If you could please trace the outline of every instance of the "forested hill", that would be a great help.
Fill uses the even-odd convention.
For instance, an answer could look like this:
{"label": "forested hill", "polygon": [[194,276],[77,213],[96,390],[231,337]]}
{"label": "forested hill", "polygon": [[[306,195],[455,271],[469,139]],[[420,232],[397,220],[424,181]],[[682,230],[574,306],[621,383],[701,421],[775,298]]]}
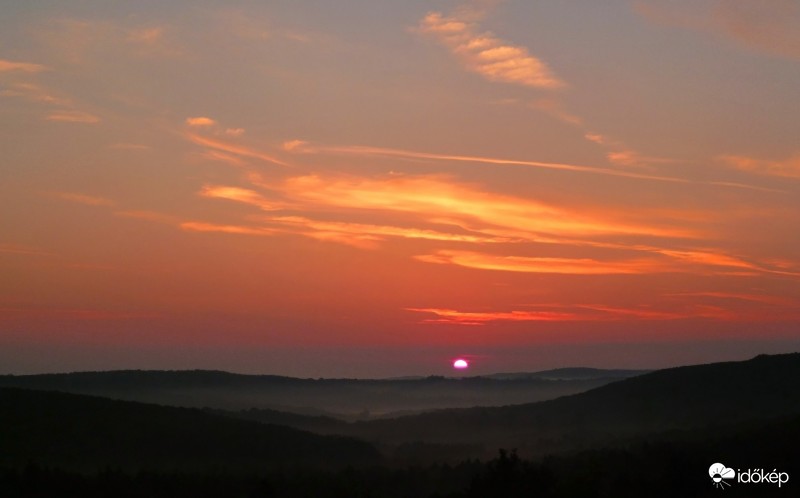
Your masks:
{"label": "forested hill", "polygon": [[762,355],[747,361],[719,363],[666,369],[612,383],[583,393],[543,402],[500,407],[444,410],[412,416],[353,424],[349,433],[363,438],[399,444],[414,441],[433,443],[482,444],[490,450],[499,446],[525,448],[537,453],[577,447],[585,447],[614,438],[672,430],[727,426],[746,421],[800,414],[800,353],[770,356]]}
{"label": "forested hill", "polygon": [[0,465],[15,466],[29,461],[66,468],[93,470],[99,467],[199,469],[218,468],[238,470],[261,469],[271,466],[341,466],[380,462],[381,457],[376,449],[368,443],[345,437],[317,435],[290,428],[222,417],[195,409],[168,407],[64,393],[0,387]]}

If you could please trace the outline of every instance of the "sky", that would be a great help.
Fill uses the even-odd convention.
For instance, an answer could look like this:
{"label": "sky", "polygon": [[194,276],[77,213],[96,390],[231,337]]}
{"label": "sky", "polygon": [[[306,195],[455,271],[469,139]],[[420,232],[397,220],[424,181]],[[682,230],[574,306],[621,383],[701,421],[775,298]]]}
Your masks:
{"label": "sky", "polygon": [[129,368],[205,368],[314,377],[450,374],[454,357],[471,359],[470,374],[578,366],[649,369],[800,350],[800,14],[800,4],[791,0],[604,1],[280,0],[268,1],[3,1],[0,37],[0,374]]}

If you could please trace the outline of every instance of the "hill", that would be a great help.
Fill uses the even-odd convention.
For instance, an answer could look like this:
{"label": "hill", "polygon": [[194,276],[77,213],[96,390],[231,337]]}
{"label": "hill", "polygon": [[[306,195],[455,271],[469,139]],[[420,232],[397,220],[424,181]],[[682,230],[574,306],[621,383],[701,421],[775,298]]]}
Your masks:
{"label": "hill", "polygon": [[507,406],[444,410],[386,420],[360,422],[349,425],[346,433],[372,441],[397,445],[420,443],[420,453],[424,452],[424,445],[467,445],[490,453],[498,447],[519,448],[521,452],[530,455],[592,447],[603,442],[650,433],[699,428],[723,428],[747,421],[800,414],[800,353],[759,357],[747,361],[719,363],[666,369],[619,381],[582,393],[542,402]]}
{"label": "hill", "polygon": [[417,413],[422,411],[454,407],[495,406],[544,400],[585,391],[623,378],[638,375],[641,371],[581,369],[564,370],[492,376],[453,378],[437,376],[403,379],[304,379],[267,375],[245,375],[216,371],[141,371],[137,370],[13,376],[0,376],[0,386],[49,390],[101,396],[117,399],[186,407],[205,407],[235,411],[252,409],[288,411],[307,415],[333,415],[350,420],[382,417],[395,412]]}
{"label": "hill", "polygon": [[285,427],[223,417],[194,409],[168,407],[64,393],[7,388],[0,388],[0,440],[2,444],[0,466],[18,466],[30,461],[69,469],[90,470],[108,466],[132,469],[147,468],[201,469],[220,468],[236,470],[261,469],[271,466],[334,466],[356,465],[380,461],[380,455],[372,445],[351,438],[317,435]]}

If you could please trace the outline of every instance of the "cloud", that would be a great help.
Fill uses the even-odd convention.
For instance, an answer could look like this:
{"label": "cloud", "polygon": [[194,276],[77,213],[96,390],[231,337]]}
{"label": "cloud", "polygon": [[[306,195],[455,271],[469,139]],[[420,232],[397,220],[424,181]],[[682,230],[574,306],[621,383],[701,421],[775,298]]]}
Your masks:
{"label": "cloud", "polygon": [[795,309],[800,309],[800,302],[790,298],[767,295],[726,292],[709,291],[703,292],[688,292],[673,294],[669,296],[692,297],[706,297],[724,300],[731,300],[742,301],[765,304],[776,306],[780,306],[791,307]]}
{"label": "cloud", "polygon": [[84,64],[95,61],[99,57],[122,56],[169,58],[180,56],[183,52],[176,43],[170,39],[168,27],[161,25],[151,25],[129,26],[111,20],[101,19],[59,19],[51,22],[37,34],[43,41],[60,54],[63,60],[73,64]]}
{"label": "cloud", "polygon": [[543,61],[531,55],[525,47],[512,45],[502,41],[489,32],[479,32],[478,25],[470,21],[470,17],[462,13],[448,18],[437,12],[430,12],[421,20],[417,28],[419,32],[435,37],[460,59],[467,69],[481,75],[488,80],[544,89],[556,89],[566,85],[557,77]]}
{"label": "cloud", "polygon": [[144,210],[120,210],[113,213],[117,216],[142,220],[152,222],[173,225],[180,225],[181,221],[175,216],[157,212]]}
{"label": "cloud", "polygon": [[79,193],[67,192],[59,192],[54,194],[57,197],[63,200],[91,206],[111,206],[115,205],[114,201],[103,197],[93,196]]}
{"label": "cloud", "polygon": [[735,42],[744,47],[769,54],[792,59],[800,59],[800,5],[794,0],[697,0],[689,2],[658,2],[641,0],[633,4],[635,10],[647,20],[657,23],[708,32]]}
{"label": "cloud", "polygon": [[[643,320],[652,321],[698,319],[734,321],[773,319],[777,320],[798,319],[796,307],[784,306],[784,310],[779,310],[773,307],[744,309],[740,306],[718,306],[700,303],[695,299],[690,299],[683,302],[669,303],[675,308],[661,309],[649,306],[610,306],[602,304],[552,304],[534,305],[536,310],[490,311],[464,311],[445,308],[406,308],[406,310],[435,316],[421,321],[423,323],[461,325],[484,325],[492,323],[513,322],[602,321]],[[684,297],[695,297],[692,293]]]}
{"label": "cloud", "polygon": [[286,141],[282,144],[282,148],[286,151],[300,151],[309,143],[302,140],[295,139],[297,140]]}
{"label": "cloud", "polygon": [[[624,308],[589,304],[576,304],[571,306],[561,305],[541,305],[536,307],[545,309],[530,311],[462,311],[450,309],[432,308],[406,308],[407,311],[430,314],[434,314],[435,318],[424,319],[422,323],[466,325],[481,325],[500,322],[543,322],[584,321],[609,321],[633,319],[648,320],[671,320],[687,318],[709,317],[709,310],[690,309],[677,312],[671,311],[657,310],[645,307]],[[718,310],[713,317],[719,315]]]}
{"label": "cloud", "polygon": [[44,119],[51,121],[67,122],[89,124],[94,124],[101,121],[100,117],[88,112],[77,109],[72,100],[67,98],[55,95],[51,92],[38,84],[27,82],[13,83],[6,89],[0,92],[0,96],[14,98],[20,98],[29,101],[42,104],[51,110],[45,115]]}
{"label": "cloud", "polygon": [[222,140],[203,136],[195,133],[187,132],[184,136],[190,141],[196,144],[213,150],[231,154],[237,156],[248,158],[256,159],[284,166],[288,166],[288,164],[266,153],[256,149]]}
{"label": "cloud", "polygon": [[269,222],[289,225],[298,228],[300,233],[315,238],[320,238],[349,244],[354,246],[372,249],[378,247],[378,242],[391,238],[421,239],[435,241],[460,242],[476,244],[489,243],[510,242],[509,238],[494,237],[471,233],[455,233],[429,229],[404,227],[384,225],[315,220],[304,217],[292,216],[264,218]]}
{"label": "cloud", "polygon": [[660,157],[645,156],[634,150],[627,147],[622,143],[618,141],[601,134],[593,132],[586,132],[583,137],[589,141],[599,145],[607,150],[606,157],[610,163],[620,166],[624,166],[628,167],[635,166],[642,166],[660,163],[674,163],[674,160]]}
{"label": "cloud", "polygon": [[690,180],[676,177],[672,177],[597,167],[564,163],[558,163],[477,156],[442,154],[397,149],[366,146],[342,146],[320,147],[308,147],[306,142],[303,142],[296,147],[302,147],[303,152],[320,152],[340,154],[347,154],[365,156],[387,156],[414,159],[425,159],[441,161],[468,162],[498,165],[522,166],[603,175],[645,180],[675,183],[696,183]]}
{"label": "cloud", "polygon": [[580,317],[572,313],[553,311],[540,311],[480,312],[466,312],[449,309],[429,308],[406,308],[407,311],[430,314],[436,317],[423,320],[422,323],[445,323],[463,325],[482,325],[492,322],[518,322],[541,321],[563,321],[580,320]]}
{"label": "cloud", "polygon": [[216,121],[212,119],[207,117],[200,116],[198,117],[188,117],[185,121],[188,126],[195,127],[208,127],[216,125]]}
{"label": "cloud", "polygon": [[564,109],[562,104],[559,100],[552,98],[542,98],[534,101],[529,104],[530,108],[540,111],[565,123],[575,126],[583,126],[583,121],[580,117],[568,112]]}
{"label": "cloud", "polygon": [[755,48],[773,54],[796,59],[800,59],[800,4],[795,0],[727,0],[718,2],[715,6],[714,17],[715,24],[728,36],[747,46]]}
{"label": "cloud", "polygon": [[743,171],[762,175],[779,177],[794,178],[800,178],[800,154],[796,154],[786,159],[777,161],[759,159],[745,156],[729,155],[725,155],[718,157],[720,161],[730,167]]}
{"label": "cloud", "polygon": [[[284,150],[289,143],[290,151],[295,151],[306,153],[319,153],[342,154],[365,157],[376,156],[434,160],[435,161],[480,163],[492,165],[517,166],[566,171],[601,175],[650,181],[673,183],[708,185],[760,191],[780,191],[778,190],[733,182],[699,181],[648,173],[574,164],[500,158],[480,156],[445,154],[358,145],[352,146],[313,146],[307,142],[299,140],[295,140],[284,144]],[[670,159],[641,156],[635,156],[645,162],[666,163],[675,162]],[[589,133],[586,138],[592,141],[597,141],[588,137],[602,137],[601,135]]]}
{"label": "cloud", "polygon": [[452,264],[474,269],[530,273],[592,275],[639,274],[671,271],[670,267],[654,260],[639,260],[605,261],[587,258],[574,259],[568,258],[530,257],[488,254],[469,251],[440,250],[433,254],[417,256],[416,259],[425,262],[443,264]]}
{"label": "cloud", "polygon": [[51,256],[54,254],[35,247],[23,244],[0,242],[0,253],[21,255],[44,256]]}
{"label": "cloud", "polygon": [[290,198],[308,203],[364,210],[382,210],[420,214],[430,218],[441,217],[481,223],[491,227],[508,229],[520,233],[587,236],[606,234],[636,234],[659,237],[690,237],[694,235],[689,230],[656,226],[652,224],[640,225],[618,221],[612,217],[594,213],[572,211],[532,200],[484,192],[469,186],[456,183],[445,177],[415,176],[398,176],[376,179],[356,177],[343,177],[327,178],[316,175],[290,177],[279,185],[274,186]]}
{"label": "cloud", "polygon": [[285,203],[269,201],[258,193],[252,190],[235,187],[226,186],[206,185],[199,193],[202,197],[225,199],[239,202],[256,206],[261,209],[267,211],[272,211],[286,208]]}
{"label": "cloud", "polygon": [[34,83],[27,82],[23,83],[15,83],[10,85],[4,90],[0,94],[5,97],[12,97],[21,98],[29,101],[42,103],[54,106],[69,108],[73,105],[71,100],[63,97],[57,96],[43,87]]}
{"label": "cloud", "polygon": [[254,227],[235,225],[207,223],[208,222],[184,222],[180,224],[180,228],[186,231],[199,232],[219,232],[232,234],[251,235],[274,235],[277,231],[262,227]]}
{"label": "cloud", "polygon": [[266,18],[251,10],[248,11],[237,9],[215,11],[214,16],[221,30],[221,34],[237,37],[240,44],[242,40],[255,42],[259,46],[263,46],[266,41],[288,42],[295,44],[323,43],[329,47],[333,41],[330,35],[326,35],[289,28],[276,27],[270,23],[271,19]]}
{"label": "cloud", "polygon": [[102,120],[98,116],[84,111],[66,109],[50,112],[45,118],[46,120],[51,121],[76,123],[93,124],[98,123]]}
{"label": "cloud", "polygon": [[151,146],[143,144],[132,143],[122,142],[111,144],[108,147],[111,149],[131,151],[141,151],[152,150]]}
{"label": "cloud", "polygon": [[48,70],[47,68],[40,64],[25,62],[10,61],[4,59],[0,59],[0,72],[12,72],[33,73],[37,73]]}

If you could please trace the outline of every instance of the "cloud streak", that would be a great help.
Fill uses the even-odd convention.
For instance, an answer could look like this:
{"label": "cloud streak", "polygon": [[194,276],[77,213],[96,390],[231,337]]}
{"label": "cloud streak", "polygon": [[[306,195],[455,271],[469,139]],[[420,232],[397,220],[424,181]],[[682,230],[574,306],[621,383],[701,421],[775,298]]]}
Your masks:
{"label": "cloud streak", "polygon": [[61,110],[49,113],[45,118],[46,120],[50,121],[76,123],[91,124],[99,123],[102,120],[98,116],[84,111],[74,110]]}
{"label": "cloud streak", "polygon": [[441,161],[466,162],[497,165],[520,166],[603,175],[635,179],[677,183],[695,183],[690,180],[681,178],[647,174],[613,169],[573,164],[523,160],[478,156],[451,154],[444,154],[398,149],[367,146],[333,146],[323,147],[310,146],[307,142],[295,140],[296,145],[287,150],[311,153],[328,153],[364,156],[380,156]]}
{"label": "cloud streak", "polygon": [[12,61],[4,59],[0,59],[0,72],[10,72],[33,73],[38,73],[48,70],[45,66],[40,64],[27,62]]}
{"label": "cloud streak", "polygon": [[452,264],[473,269],[530,273],[588,275],[640,274],[658,273],[670,271],[670,267],[656,261],[646,260],[605,261],[588,258],[563,258],[498,255],[467,251],[440,250],[433,254],[417,256],[416,259],[425,262],[443,264]]}
{"label": "cloud streak", "polygon": [[731,155],[724,155],[717,158],[724,164],[738,170],[761,175],[788,178],[800,179],[800,154],[796,154],[786,159],[777,161],[760,159],[745,156]]}
{"label": "cloud streak", "polygon": [[[302,140],[293,140],[283,144],[284,150],[295,153],[339,154],[366,157],[394,157],[415,160],[426,160],[448,162],[465,162],[492,165],[528,167],[608,176],[638,180],[683,184],[707,185],[758,191],[781,192],[779,190],[739,183],[715,181],[704,181],[625,170],[564,163],[560,163],[455,154],[444,154],[420,151],[357,145],[347,146],[316,146]],[[630,150],[618,152],[617,162],[627,161],[628,165],[634,163],[638,165],[644,162],[673,162],[669,159],[644,157]],[[587,133],[587,139],[597,142],[599,135]],[[614,158],[610,157],[612,163]]]}
{"label": "cloud streak", "polygon": [[423,323],[477,326],[495,323],[528,322],[616,321],[625,320],[672,320],[692,318],[718,318],[723,312],[718,309],[711,309],[695,308],[678,311],[659,310],[646,307],[632,307],[628,308],[589,304],[577,304],[575,305],[541,305],[536,307],[545,309],[530,311],[463,311],[451,309],[433,308],[406,308],[407,311],[434,315],[434,318],[428,318],[421,321]]}
{"label": "cloud streak", "polygon": [[70,192],[60,192],[53,194],[57,197],[63,200],[76,203],[92,206],[113,206],[115,205],[114,201],[103,197],[87,195],[85,194]]}
{"label": "cloud streak", "polygon": [[289,166],[287,163],[275,157],[257,149],[214,138],[206,137],[195,133],[187,132],[184,136],[191,142],[197,145],[204,147],[213,151],[226,153],[245,158],[255,159],[283,166]]}

